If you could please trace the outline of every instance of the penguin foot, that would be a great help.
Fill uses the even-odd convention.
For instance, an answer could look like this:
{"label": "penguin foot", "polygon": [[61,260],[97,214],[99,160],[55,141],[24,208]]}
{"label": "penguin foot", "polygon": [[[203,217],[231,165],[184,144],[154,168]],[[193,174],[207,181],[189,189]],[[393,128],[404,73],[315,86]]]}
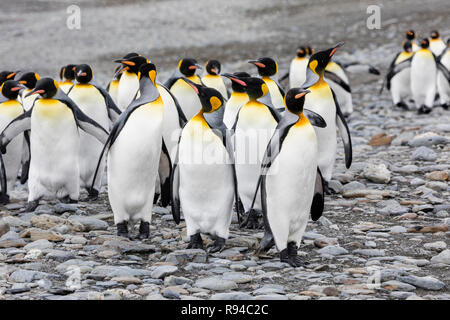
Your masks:
{"label": "penguin foot", "polygon": [[221,252],[225,247],[225,239],[220,237],[217,237],[213,245],[208,247],[208,253],[212,253]]}
{"label": "penguin foot", "polygon": [[309,264],[309,263],[299,256],[297,252],[298,248],[295,242],[289,242],[287,247],[288,253],[289,258],[298,266],[303,266]]}
{"label": "penguin foot", "polygon": [[87,201],[93,201],[97,200],[99,195],[99,191],[94,188],[92,188],[88,190],[88,195],[83,201],[89,202]]}
{"label": "penguin foot", "polygon": [[329,195],[333,194],[337,194],[336,193],[333,189],[329,187],[328,181],[324,180],[323,181],[323,189],[325,193],[325,194]]}
{"label": "penguin foot", "polygon": [[280,261],[283,262],[287,263],[294,268],[303,266],[306,264],[305,263],[295,252],[295,255],[289,255],[289,248],[286,248],[280,252]]}
{"label": "penguin foot", "polygon": [[187,247],[187,249],[204,249],[202,237],[201,237],[200,233],[196,233],[196,234],[190,236],[190,241]]}
{"label": "penguin foot", "polygon": [[448,110],[450,106],[450,103],[445,103],[440,106],[445,110]]}
{"label": "penguin foot", "polygon": [[10,202],[10,198],[9,195],[5,194],[0,194],[0,203],[4,205],[8,204]]}
{"label": "penguin foot", "polygon": [[424,105],[422,105],[418,110],[418,114],[428,114],[430,113],[432,109]]}
{"label": "penguin foot", "polygon": [[64,196],[66,197],[60,199],[60,202],[68,204],[78,203],[78,200],[72,199],[71,200],[70,196],[66,195],[68,196]]}
{"label": "penguin foot", "polygon": [[34,212],[36,208],[37,208],[39,204],[39,200],[35,200],[33,201],[29,201],[25,209],[25,212]]}
{"label": "penguin foot", "polygon": [[241,223],[240,228],[253,229],[258,229],[261,227],[259,221],[258,217],[258,213],[256,210],[252,209],[246,214],[246,216],[243,222]]}
{"label": "penguin foot", "polygon": [[123,222],[117,224],[117,235],[122,237],[129,238],[128,227],[128,223],[127,221],[123,221]]}
{"label": "penguin foot", "polygon": [[409,110],[409,108],[407,104],[405,102],[401,101],[402,102],[398,102],[395,106],[404,110]]}
{"label": "penguin foot", "polygon": [[256,255],[259,255],[265,252],[272,248],[275,243],[274,244],[274,239],[272,233],[266,228],[264,236],[261,241],[256,251]]}
{"label": "penguin foot", "polygon": [[148,239],[150,234],[150,227],[149,229],[150,223],[145,221],[141,221],[139,229],[139,234],[138,238],[141,240],[146,239]]}

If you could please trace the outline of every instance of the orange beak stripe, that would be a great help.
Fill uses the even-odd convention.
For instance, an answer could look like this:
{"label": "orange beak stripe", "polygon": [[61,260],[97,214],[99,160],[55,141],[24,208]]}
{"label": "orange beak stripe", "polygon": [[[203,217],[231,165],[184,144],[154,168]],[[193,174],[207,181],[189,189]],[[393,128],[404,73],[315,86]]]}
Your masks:
{"label": "orange beak stripe", "polygon": [[22,88],[18,87],[15,87],[11,88],[11,92],[12,91],[14,92],[19,90]]}
{"label": "orange beak stripe", "polygon": [[190,66],[187,68],[192,70],[193,69],[197,69],[197,66],[193,65],[191,66]]}
{"label": "orange beak stripe", "polygon": [[295,94],[295,99],[298,99],[302,97],[307,93],[304,92],[302,92],[300,93],[296,95]]}
{"label": "orange beak stripe", "polygon": [[7,76],[6,78],[9,79],[15,76],[16,74],[16,72],[14,72],[8,75]]}
{"label": "orange beak stripe", "polygon": [[22,80],[18,82],[21,84],[26,84],[27,82],[28,81]]}
{"label": "orange beak stripe", "polygon": [[131,66],[135,66],[135,63],[131,61],[123,61],[120,63]]}
{"label": "orange beak stripe", "polygon": [[253,62],[253,64],[259,67],[264,68],[266,67],[266,65],[262,63],[258,62]]}

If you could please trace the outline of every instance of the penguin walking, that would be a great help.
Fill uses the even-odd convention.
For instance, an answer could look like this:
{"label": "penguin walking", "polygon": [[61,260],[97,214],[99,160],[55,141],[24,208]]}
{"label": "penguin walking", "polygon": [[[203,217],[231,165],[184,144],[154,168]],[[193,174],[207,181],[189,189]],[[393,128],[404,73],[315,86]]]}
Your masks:
{"label": "penguin walking", "polygon": [[73,85],[73,81],[75,78],[75,65],[73,64],[69,64],[60,68],[60,80],[58,84],[60,89],[61,90],[65,93],[67,94],[67,93]]}
{"label": "penguin walking", "polygon": [[176,222],[180,221],[180,213],[182,209],[186,223],[187,233],[190,238],[188,248],[203,249],[203,244],[201,233],[206,233],[216,238],[213,246],[208,249],[211,253],[221,251],[225,246],[225,242],[228,237],[232,216],[233,199],[237,201],[236,188],[236,181],[233,162],[233,150],[226,132],[227,128],[223,122],[223,96],[215,89],[199,85],[189,80],[185,80],[198,95],[201,103],[200,110],[195,116],[191,118],[183,129],[180,137],[178,155],[175,165],[172,186],[173,202],[173,214]]}
{"label": "penguin walking", "polygon": [[286,95],[286,110],[277,126],[276,132],[269,142],[261,167],[261,200],[265,226],[265,234],[259,246],[259,251],[264,251],[270,248],[274,242],[280,254],[280,260],[289,264],[294,267],[304,266],[304,262],[297,254],[297,248],[299,247],[310,216],[315,221],[322,215],[324,204],[324,199],[321,173],[318,167],[318,141],[312,124],[321,128],[327,127],[324,119],[316,113],[309,111],[307,117],[303,112],[305,97],[309,90],[295,88],[288,91]]}
{"label": "penguin walking", "polygon": [[[107,154],[108,162],[107,170],[108,178],[108,195],[113,214],[118,236],[129,237],[128,226],[129,221],[140,221],[139,238],[144,239],[149,237],[156,178],[161,159],[167,161],[168,157],[161,154],[162,146],[162,129],[164,106],[162,99],[155,85],[156,71],[155,65],[151,63],[142,64],[139,70],[140,96],[130,104],[115,123],[101,154],[97,166],[96,175],[100,172],[99,168],[101,165],[103,156]],[[171,164],[167,164],[168,168],[172,169]]]}
{"label": "penguin walking", "polygon": [[279,112],[272,106],[268,86],[262,79],[250,77],[246,77],[228,76],[232,81],[237,83],[244,87],[249,97],[249,101],[245,105],[240,108],[233,127],[234,133],[235,158],[236,162],[235,166],[238,185],[238,192],[247,217],[240,226],[252,229],[259,227],[258,217],[262,209],[259,194],[257,190],[257,186],[260,173],[261,162],[263,158],[266,147],[271,138],[280,118]]}
{"label": "penguin walking", "polygon": [[[248,94],[245,91],[245,87],[238,82],[232,81],[232,92],[228,100],[225,105],[224,118],[224,122],[227,128],[231,129],[235,123],[236,117],[241,107],[246,104],[249,100]],[[232,78],[233,76],[238,77],[250,77],[249,73],[243,72],[236,72],[232,74],[224,74],[223,76],[228,78]]]}
{"label": "penguin walking", "polygon": [[388,90],[390,90],[394,106],[407,110],[408,110],[408,106],[405,101],[406,97],[411,97],[411,87],[410,83],[411,71],[410,67],[413,54],[414,54],[411,42],[407,40],[403,45],[403,51],[399,52],[394,58],[391,63],[380,91],[380,95],[385,85]]}
{"label": "penguin walking", "polygon": [[257,60],[250,60],[249,63],[253,64],[258,68],[258,73],[266,84],[268,88],[273,106],[280,112],[284,112],[284,90],[278,82],[278,65],[274,59],[268,57],[264,57]]}
{"label": "penguin walking", "polygon": [[340,43],[335,46],[327,50],[317,52],[310,57],[308,64],[307,73],[305,82],[302,86],[303,89],[309,89],[311,92],[305,97],[305,108],[315,112],[322,116],[327,124],[326,128],[315,128],[318,141],[318,163],[324,179],[324,190],[330,194],[332,190],[328,188],[328,183],[331,179],[334,165],[336,157],[337,147],[336,127],[338,127],[344,144],[345,158],[345,164],[348,169],[352,161],[352,147],[350,133],[344,116],[334,93],[324,79],[325,68],[338,48],[344,44]]}
{"label": "penguin walking", "polygon": [[435,56],[429,48],[430,43],[428,39],[424,38],[420,43],[421,49],[415,52],[415,53],[411,60],[411,92],[419,114],[426,114],[431,112],[435,98],[437,77],[437,66]]}
{"label": "penguin walking", "polygon": [[221,94],[224,99],[228,99],[229,94],[222,78],[220,75],[221,69],[221,63],[217,60],[208,60],[205,65],[206,74],[201,78],[201,82],[206,86],[218,90]]}
{"label": "penguin walking", "polygon": [[437,30],[433,30],[430,35],[429,44],[429,50],[437,57],[442,54],[442,53],[446,48],[447,47],[440,37],[439,31]]}
{"label": "penguin walking", "polygon": [[441,67],[438,72],[437,85],[437,90],[439,94],[441,106],[446,110],[448,110],[450,103],[450,84],[449,80],[450,66],[450,37],[447,41],[447,46],[438,58],[439,63],[447,70],[447,72]]}
{"label": "penguin walking", "polygon": [[7,146],[16,136],[27,130],[31,130],[30,138],[31,150],[31,156],[28,185],[29,190],[27,211],[34,211],[42,197],[53,197],[71,202],[77,202],[79,195],[79,170],[78,159],[79,137],[78,127],[79,128],[93,135],[102,143],[106,142],[108,135],[106,130],[83,113],[75,104],[58,86],[57,82],[50,78],[42,78],[37,82],[35,88],[27,95],[39,94],[41,98],[36,99],[33,107],[29,110],[13,120],[3,131],[0,135],[0,150],[4,155]]}
{"label": "penguin walking", "polygon": [[407,30],[406,33],[405,38],[406,36],[406,41],[408,41],[410,42],[412,47],[412,51],[414,52],[420,49],[420,46],[418,46],[415,40],[416,38],[416,34],[414,30],[410,29],[411,30]]}
{"label": "penguin walking", "polygon": [[[121,113],[106,90],[97,85],[92,81],[93,75],[92,68],[86,64],[81,64],[76,66],[75,71],[75,78],[77,82],[68,92],[69,98],[89,117],[95,121],[104,128],[110,128],[110,124],[115,122]],[[101,185],[103,172],[105,167],[105,161],[101,165],[97,179],[91,188],[98,158],[104,145],[92,136],[84,132],[80,132],[79,142],[80,140],[79,155],[80,187],[86,189],[89,193],[87,200],[93,200],[97,199]]]}
{"label": "penguin walking", "polygon": [[305,79],[307,63],[308,63],[307,52],[305,47],[302,46],[297,48],[296,56],[291,62],[289,70],[289,88],[300,87],[304,83]]}
{"label": "penguin walking", "polygon": [[198,96],[191,86],[182,79],[184,77],[193,82],[200,85],[202,84],[201,79],[195,74],[197,69],[202,69],[195,59],[189,58],[184,58],[178,62],[178,67],[171,77],[166,81],[165,85],[177,99],[185,115],[188,120],[198,113],[200,104]]}
{"label": "penguin walking", "polygon": [[[6,184],[2,184],[2,188],[0,196],[0,203],[5,204],[9,203],[9,189],[11,191],[17,179],[21,161],[23,143],[23,135],[19,134],[13,139],[6,149],[6,153],[3,158],[5,173],[6,171]],[[0,87],[0,92],[6,101],[0,103],[0,131],[3,131],[8,124],[23,113],[24,111],[21,105],[17,100],[20,91],[24,88],[18,81],[12,80],[6,80]]]}

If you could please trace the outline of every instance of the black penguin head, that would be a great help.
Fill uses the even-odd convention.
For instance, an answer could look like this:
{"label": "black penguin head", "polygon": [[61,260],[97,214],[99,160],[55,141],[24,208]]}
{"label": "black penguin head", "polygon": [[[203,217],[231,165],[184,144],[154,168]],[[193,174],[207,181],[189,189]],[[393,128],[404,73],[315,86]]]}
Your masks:
{"label": "black penguin head", "polygon": [[300,115],[303,111],[304,104],[305,100],[305,95],[309,93],[310,91],[306,89],[298,88],[292,88],[287,92],[285,96],[285,100],[286,108],[292,113]]}
{"label": "black penguin head", "polygon": [[52,98],[57,93],[58,89],[58,85],[56,81],[50,78],[41,78],[41,79],[37,81],[35,88],[26,95],[24,96],[27,97],[34,94],[38,94],[42,96],[44,98]]}
{"label": "black penguin head", "polygon": [[189,77],[194,75],[197,69],[201,69],[201,67],[194,58],[185,58],[181,60],[180,60],[178,64],[178,68],[179,70],[184,76]]}
{"label": "black penguin head", "polygon": [[85,64],[79,64],[81,65],[77,65],[75,69],[75,74],[76,80],[80,83],[88,83],[92,80],[93,76],[93,72],[91,67],[89,65]]}
{"label": "black penguin head", "polygon": [[25,86],[29,89],[33,89],[40,78],[40,76],[36,73],[32,72],[29,72],[22,74],[18,80],[20,84],[24,85]]}
{"label": "black penguin head", "polygon": [[147,77],[150,78],[153,83],[155,83],[157,73],[156,68],[156,66],[152,63],[148,63],[141,65],[138,75],[140,81],[143,77]]}
{"label": "black penguin head", "polygon": [[307,46],[306,48],[306,52],[308,56],[312,56],[310,55],[314,54],[314,48],[313,50],[311,46]]}
{"label": "black penguin head", "polygon": [[1,85],[0,90],[1,94],[5,97],[10,100],[16,100],[21,89],[24,89],[25,87],[15,80],[7,80]]}
{"label": "black penguin head", "polygon": [[306,72],[306,78],[305,82],[302,86],[302,88],[308,88],[316,83],[323,78],[324,72],[326,67],[330,61],[332,57],[339,47],[343,46],[345,43],[341,42],[336,45],[326,50],[320,51],[313,54],[310,58],[308,62],[308,66]]}
{"label": "black penguin head", "polygon": [[219,61],[217,60],[208,60],[205,65],[205,68],[208,74],[215,75],[219,75],[221,71],[221,65]]}
{"label": "black penguin head", "polygon": [[4,71],[0,72],[0,85],[4,83],[5,81],[10,80],[14,80],[16,73],[17,72],[7,71]]}
{"label": "black penguin head", "polygon": [[146,63],[147,63],[151,62],[146,58],[141,55],[139,55],[135,53],[130,53],[120,59],[114,60],[114,62],[123,64],[121,69],[119,69],[119,72],[128,71],[137,74],[139,71],[140,66]]}
{"label": "black penguin head", "polygon": [[233,76],[233,78],[229,78],[234,82],[237,82],[245,88],[245,92],[247,93],[250,99],[255,100],[261,97],[266,95],[269,91],[267,84],[261,79],[260,78],[252,77],[239,77]]}
{"label": "black penguin head", "polygon": [[278,66],[276,62],[276,61],[271,58],[267,57],[262,57],[264,58],[260,58],[257,60],[251,60],[247,62],[254,64],[258,69],[258,72],[260,76],[267,76],[269,77],[274,75],[277,74],[278,70]]}
{"label": "black penguin head", "polygon": [[63,80],[69,80],[71,81],[75,79],[75,69],[76,65],[72,64],[67,64],[69,65],[63,66],[60,70],[60,79]]}
{"label": "black penguin head", "polygon": [[188,79],[184,78],[182,79],[187,82],[194,90],[198,96],[201,102],[202,106],[202,111],[206,113],[210,113],[215,111],[222,107],[224,101],[222,96],[219,91],[215,89],[200,85],[196,84]]}
{"label": "black penguin head", "polygon": [[439,32],[437,31],[439,30],[433,30],[430,35],[431,39],[438,39],[440,36]]}
{"label": "black penguin head", "polygon": [[408,40],[404,42],[403,47],[404,51],[408,52],[412,52],[412,43]]}
{"label": "black penguin head", "polygon": [[406,39],[411,41],[415,39],[416,38],[416,34],[414,30],[410,29],[411,30],[406,31]]}
{"label": "black penguin head", "polygon": [[429,40],[426,38],[425,38],[421,40],[420,44],[421,48],[426,49],[429,47]]}
{"label": "black penguin head", "polygon": [[296,56],[300,58],[304,58],[308,53],[306,48],[302,46],[301,46],[297,48],[296,52]]}
{"label": "black penguin head", "polygon": [[245,72],[236,72],[232,74],[225,73],[227,74],[224,74],[222,75],[228,78],[232,81],[232,84],[231,85],[234,92],[239,92],[243,93],[246,92],[245,87],[246,84],[241,80],[238,79],[243,78],[247,78],[251,75]]}

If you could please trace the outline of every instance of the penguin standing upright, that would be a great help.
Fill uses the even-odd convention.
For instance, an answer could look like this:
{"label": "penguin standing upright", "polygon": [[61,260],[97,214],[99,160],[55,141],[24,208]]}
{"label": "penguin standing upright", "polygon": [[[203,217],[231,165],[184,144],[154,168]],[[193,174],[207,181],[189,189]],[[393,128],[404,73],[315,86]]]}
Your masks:
{"label": "penguin standing upright", "polygon": [[450,37],[447,41],[447,46],[438,58],[439,63],[447,70],[444,70],[444,68],[440,68],[438,72],[437,85],[437,89],[439,94],[441,106],[447,110],[450,105],[450,84],[449,80],[450,66]]}
{"label": "penguin standing upright", "polygon": [[257,60],[250,60],[249,63],[253,64],[258,68],[258,72],[262,79],[266,84],[269,90],[270,95],[273,106],[280,112],[284,112],[284,104],[283,100],[284,98],[284,91],[281,86],[278,82],[278,64],[272,58],[264,57]]}
{"label": "penguin standing upright", "polygon": [[220,75],[221,69],[221,63],[217,60],[208,60],[205,65],[206,74],[201,78],[201,82],[206,86],[218,90],[221,94],[224,99],[228,99],[228,93],[224,81]]}
{"label": "penguin standing upright", "polygon": [[425,38],[420,42],[421,49],[415,52],[415,53],[411,60],[411,92],[419,114],[426,114],[431,112],[435,98],[437,75],[437,67],[435,57],[429,48],[429,40]]}
{"label": "penguin standing upright", "polygon": [[285,99],[287,111],[283,115],[277,126],[276,134],[272,137],[267,147],[261,168],[261,200],[265,226],[265,235],[261,241],[259,249],[263,251],[269,249],[274,241],[280,253],[280,261],[289,263],[293,267],[301,267],[304,263],[297,253],[297,249],[300,244],[311,213],[312,220],[317,220],[323,212],[324,202],[322,179],[318,165],[318,142],[313,125],[323,128],[327,125],[321,116],[309,110],[308,117],[303,113],[305,95],[310,91],[299,88],[295,88],[288,91]]}
{"label": "penguin standing upright", "polygon": [[386,83],[386,89],[390,90],[394,106],[407,110],[408,106],[404,100],[411,95],[411,91],[410,78],[411,74],[410,65],[411,60],[414,53],[412,47],[411,41],[406,41],[403,45],[403,51],[400,52],[395,56],[390,65],[381,89],[380,92],[381,93]]}
{"label": "penguin standing upright", "polygon": [[188,120],[198,113],[200,104],[198,96],[191,86],[185,82],[182,78],[185,77],[198,85],[202,84],[201,80],[195,73],[197,69],[201,69],[196,60],[191,58],[184,58],[178,62],[178,67],[171,77],[166,81],[165,85],[177,99],[187,119]]}
{"label": "penguin standing upright", "polygon": [[31,156],[28,185],[29,190],[27,211],[34,211],[38,205],[41,198],[46,196],[72,202],[77,202],[79,195],[79,170],[78,159],[79,137],[78,127],[93,135],[102,143],[106,142],[108,135],[106,130],[83,113],[67,95],[59,88],[57,82],[50,78],[42,78],[37,82],[35,88],[27,95],[38,94],[42,97],[35,100],[34,107],[13,120],[3,131],[0,135],[0,149],[2,153],[6,153],[6,148],[13,138],[26,130],[30,130]]}
{"label": "penguin standing upright", "polygon": [[[21,134],[13,139],[6,149],[6,155],[3,157],[4,167],[6,171],[6,185],[2,184],[2,188],[0,196],[0,203],[5,204],[9,202],[9,195],[8,191],[12,189],[17,178],[20,166],[23,144],[23,135]],[[22,106],[17,100],[20,91],[24,88],[18,81],[12,80],[6,80],[0,87],[0,92],[2,96],[6,98],[6,101],[0,103],[0,131],[3,131],[8,124],[24,112]]]}
{"label": "penguin standing upright", "polygon": [[18,96],[19,101],[22,105],[25,111],[28,111],[33,105],[36,98],[38,98],[38,95],[33,95],[29,96],[26,98],[24,98],[35,86],[40,77],[37,73],[33,72],[29,72],[22,74],[18,79],[19,83],[25,86],[27,88],[25,89],[20,91],[19,98]]}
{"label": "penguin standing upright", "polygon": [[344,44],[340,43],[335,46],[327,50],[317,52],[310,57],[308,64],[306,79],[302,87],[311,91],[305,98],[305,108],[315,112],[322,116],[327,124],[327,128],[315,128],[318,141],[318,164],[324,179],[324,188],[327,193],[332,192],[328,187],[328,183],[331,179],[337,151],[336,126],[338,127],[344,144],[346,168],[349,168],[352,161],[352,149],[350,133],[344,116],[339,106],[338,102],[334,93],[324,79],[325,68],[338,48]]}
{"label": "penguin standing upright", "polygon": [[187,234],[190,238],[189,248],[203,249],[203,242],[200,233],[207,233],[216,238],[209,252],[217,252],[222,250],[228,237],[231,222],[233,201],[236,196],[236,181],[233,162],[233,149],[226,133],[227,129],[223,122],[223,98],[217,90],[196,84],[189,80],[185,80],[197,93],[201,102],[200,111],[188,121],[180,136],[178,157],[175,163],[172,186],[173,202],[173,213],[175,221],[179,221],[182,209],[186,223]]}
{"label": "penguin standing upright", "polygon": [[[241,107],[248,102],[249,98],[247,93],[245,91],[245,87],[238,83],[232,80],[232,92],[228,100],[225,105],[224,118],[224,122],[227,128],[231,129],[235,123],[236,117]],[[250,77],[249,73],[243,72],[236,72],[232,74],[225,74],[222,76],[229,78],[234,76],[237,77]]]}
{"label": "penguin standing upright", "polygon": [[445,50],[446,46],[444,42],[440,37],[440,35],[438,31],[437,30],[433,30],[430,35],[429,44],[429,48],[433,54],[437,57],[442,54],[443,51]]}
{"label": "penguin standing upright", "polygon": [[409,41],[411,43],[412,47],[412,51],[414,52],[420,49],[420,46],[418,46],[415,40],[416,38],[416,34],[414,30],[411,29],[406,31],[406,41]]}
{"label": "penguin standing upright", "polygon": [[268,86],[262,79],[250,77],[246,77],[228,76],[232,81],[238,83],[244,87],[249,97],[249,101],[245,105],[240,108],[233,127],[234,133],[235,146],[236,172],[238,184],[238,192],[246,214],[245,220],[242,224],[243,227],[252,228],[259,228],[258,216],[261,211],[261,204],[257,186],[260,173],[261,162],[263,158],[266,147],[275,129],[280,118],[279,112],[272,106],[270,98]]}
{"label": "penguin standing upright", "polygon": [[296,52],[296,56],[291,62],[289,72],[289,88],[300,87],[304,83],[306,75],[306,71],[308,60],[307,53],[307,49],[302,46],[298,47]]}
{"label": "penguin standing upright", "polygon": [[[14,80],[15,76],[16,76],[17,72],[6,71],[2,71],[1,73],[0,71],[0,87],[5,81],[10,80]],[[7,98],[0,94],[0,102],[2,102],[8,100]]]}
{"label": "penguin standing upright", "polygon": [[[93,83],[93,72],[91,67],[86,64],[81,64],[76,66],[75,73],[76,82],[67,94],[85,114],[104,128],[110,128],[110,123],[114,123],[121,113],[105,89]],[[98,158],[102,150],[103,146],[99,141],[90,135],[84,132],[80,132],[79,164],[80,172],[80,187],[85,188],[89,194],[87,200],[95,200],[98,196],[101,185],[102,175],[104,171],[105,161],[101,165],[98,176],[93,188],[91,188]]]}
{"label": "penguin standing upright", "polygon": [[122,68],[121,67],[120,65],[115,68],[113,78],[108,84],[106,89],[109,94],[116,105],[118,104],[118,100],[117,99],[118,95],[118,91],[120,79],[122,73],[118,71]]}
{"label": "penguin standing upright", "polygon": [[75,65],[73,64],[69,64],[65,66],[63,66],[60,70],[60,80],[58,84],[60,89],[61,90],[65,93],[67,93],[73,85],[73,81],[75,78]]}
{"label": "penguin standing upright", "polygon": [[[108,160],[107,172],[108,176],[108,195],[113,213],[118,235],[128,237],[128,222],[133,221],[140,221],[139,236],[142,240],[149,237],[156,178],[160,164],[160,159],[169,159],[161,155],[162,145],[162,129],[164,106],[162,99],[155,85],[156,69],[153,63],[145,63],[139,68],[140,86],[140,96],[130,104],[115,123],[113,127],[99,159],[96,172],[97,176],[102,161],[103,155],[107,154]],[[171,168],[170,164],[166,165]]]}

